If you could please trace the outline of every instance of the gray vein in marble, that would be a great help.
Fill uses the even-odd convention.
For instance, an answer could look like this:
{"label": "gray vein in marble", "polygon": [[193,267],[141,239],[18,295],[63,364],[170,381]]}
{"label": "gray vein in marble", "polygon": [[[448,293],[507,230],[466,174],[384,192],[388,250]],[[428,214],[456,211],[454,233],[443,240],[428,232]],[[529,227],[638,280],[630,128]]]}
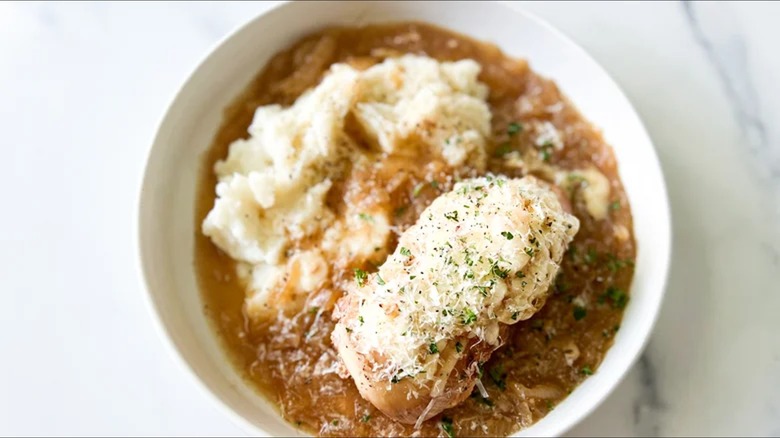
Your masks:
{"label": "gray vein in marble", "polygon": [[[768,147],[766,127],[759,106],[759,100],[748,69],[747,54],[743,37],[737,32],[723,32],[729,34],[729,38],[722,41],[716,41],[708,35],[705,31],[697,11],[698,6],[693,3],[685,1],[682,5],[697,44],[701,47],[720,78],[727,96],[731,102],[740,127],[745,135],[749,147],[756,153],[766,152]],[[772,165],[769,170],[773,178],[780,176],[780,168]]]}
{"label": "gray vein in marble", "polygon": [[660,430],[661,424],[659,420],[659,415],[666,405],[661,398],[658,386],[656,369],[650,353],[650,348],[649,344],[645,351],[640,358],[638,365],[639,375],[641,387],[641,392],[633,404],[634,424],[639,435],[644,436],[660,436]]}
{"label": "gray vein in marble", "polygon": [[[770,179],[780,179],[780,157],[772,156],[765,122],[762,116],[759,99],[749,69],[745,40],[733,22],[733,18],[724,22],[719,22],[712,27],[729,38],[715,40],[705,28],[708,22],[702,19],[697,11],[701,6],[691,2],[683,1],[683,7],[695,40],[717,72],[744,136],[748,147],[764,168]],[[731,16],[728,14],[719,14],[719,16]],[[726,7],[720,3],[717,7]]]}

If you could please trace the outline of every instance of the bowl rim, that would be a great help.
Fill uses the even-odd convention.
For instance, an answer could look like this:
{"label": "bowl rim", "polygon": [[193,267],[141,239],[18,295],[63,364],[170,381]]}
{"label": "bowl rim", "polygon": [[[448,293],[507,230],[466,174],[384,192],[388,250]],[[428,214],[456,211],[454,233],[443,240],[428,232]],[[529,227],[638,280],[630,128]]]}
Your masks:
{"label": "bowl rim", "polygon": [[[199,71],[220,48],[239,33],[296,2],[291,0],[282,0],[240,23],[215,42],[210,47],[188,71],[186,77],[178,83],[178,89],[168,100],[164,110],[158,118],[144,164],[140,186],[136,196],[135,221],[132,232],[136,254],[136,267],[146,309],[156,327],[155,331],[168,355],[172,357],[207,398],[236,425],[250,435],[269,436],[267,432],[256,425],[235,410],[221,397],[214,393],[199,376],[176,343],[169,327],[163,319],[150,284],[149,273],[144,261],[142,235],[142,215],[145,208],[145,192],[151,189],[149,169],[156,147],[159,143],[159,135],[162,127],[168,120],[172,106],[179,100],[187,85]],[[587,61],[591,63],[615,90],[624,98],[637,122],[642,134],[649,140],[652,162],[646,164],[660,175],[660,185],[656,188],[660,193],[663,210],[659,216],[669,237],[661,243],[658,260],[662,262],[654,274],[661,277],[652,310],[653,314],[639,342],[629,351],[630,357],[625,368],[586,404],[558,426],[553,428],[555,437],[565,434],[596,410],[604,401],[624,380],[647,346],[657,324],[667,289],[672,252],[671,244],[673,237],[671,211],[666,180],[655,145],[644,123],[623,89],[610,73],[578,43],[566,33],[535,14],[516,4],[501,0],[490,0],[494,4],[499,4],[526,19],[534,22],[568,45]],[[533,429],[537,423],[514,433],[523,435]]]}

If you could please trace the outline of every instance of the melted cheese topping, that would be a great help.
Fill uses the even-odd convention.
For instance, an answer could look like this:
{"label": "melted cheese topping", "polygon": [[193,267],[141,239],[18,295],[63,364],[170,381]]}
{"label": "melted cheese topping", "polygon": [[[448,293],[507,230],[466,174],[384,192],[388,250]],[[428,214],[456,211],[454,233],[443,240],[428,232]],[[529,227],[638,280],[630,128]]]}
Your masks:
{"label": "melted cheese topping", "polygon": [[349,291],[352,302],[358,302],[357,317],[342,318],[336,331],[344,329],[358,353],[368,357],[383,358],[373,362],[372,372],[380,379],[394,380],[423,373],[432,376],[438,365],[438,353],[458,339],[475,337],[492,345],[498,345],[499,323],[510,324],[530,317],[541,307],[567,247],[580,227],[577,218],[564,211],[554,193],[533,177],[507,180],[488,176],[457,183],[453,190],[437,198],[422,214],[419,220],[400,237],[397,248],[375,275],[356,276],[356,283]]}

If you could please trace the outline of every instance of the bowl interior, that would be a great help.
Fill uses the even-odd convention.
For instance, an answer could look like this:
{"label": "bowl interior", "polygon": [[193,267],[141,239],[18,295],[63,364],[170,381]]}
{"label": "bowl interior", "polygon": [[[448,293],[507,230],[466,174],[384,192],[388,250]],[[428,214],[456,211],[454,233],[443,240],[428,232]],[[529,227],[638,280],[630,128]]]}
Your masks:
{"label": "bowl interior", "polygon": [[553,79],[590,122],[601,128],[616,154],[620,171],[633,211],[638,253],[630,301],[614,345],[597,371],[549,414],[519,435],[550,436],[562,434],[599,404],[621,379],[641,351],[657,316],[667,275],[670,243],[669,210],[663,178],[649,137],[631,105],[611,78],[581,49],[551,27],[509,5],[490,2],[341,2],[289,2],[249,22],[217,47],[194,72],[174,100],[160,126],[149,157],[140,200],[139,235],[142,266],[152,304],[160,324],[178,356],[236,420],[258,435],[289,435],[299,433],[280,419],[272,406],[248,387],[231,366],[204,315],[193,269],[194,225],[193,219],[196,179],[202,153],[208,148],[221,120],[222,112],[273,54],[306,34],[332,24],[352,25],[388,21],[416,20],[430,22],[500,46],[510,56],[527,58],[534,70]]}

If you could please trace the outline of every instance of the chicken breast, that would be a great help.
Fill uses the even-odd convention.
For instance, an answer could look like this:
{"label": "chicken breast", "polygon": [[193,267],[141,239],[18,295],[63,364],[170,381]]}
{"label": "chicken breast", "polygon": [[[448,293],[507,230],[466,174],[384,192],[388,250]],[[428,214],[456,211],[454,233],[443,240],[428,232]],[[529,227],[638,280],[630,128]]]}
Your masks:
{"label": "chicken breast", "polygon": [[333,317],[338,321],[331,337],[345,366],[363,397],[388,416],[404,423],[420,423],[467,398],[477,382],[480,367],[501,344],[508,326],[530,317],[543,306],[564,254],[579,227],[577,218],[566,212],[554,191],[544,183],[532,177],[509,179],[488,176],[459,182],[452,190],[436,199],[422,214],[418,221],[401,236],[396,249],[374,275],[356,269],[355,280],[338,303]]}

